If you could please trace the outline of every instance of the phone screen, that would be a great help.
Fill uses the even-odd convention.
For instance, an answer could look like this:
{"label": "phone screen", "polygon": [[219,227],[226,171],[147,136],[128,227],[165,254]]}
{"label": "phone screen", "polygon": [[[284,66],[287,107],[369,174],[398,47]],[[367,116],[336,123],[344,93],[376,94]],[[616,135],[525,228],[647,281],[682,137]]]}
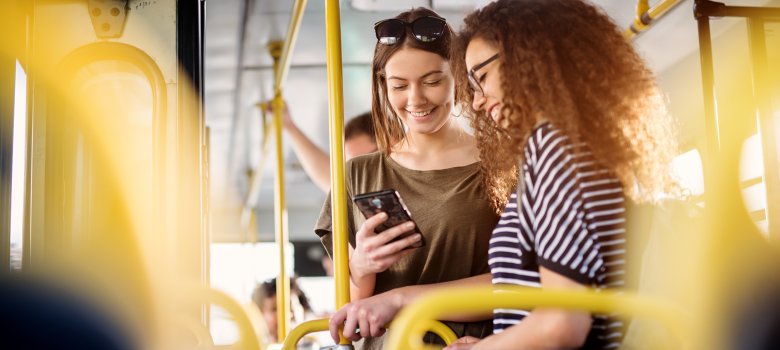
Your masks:
{"label": "phone screen", "polygon": [[[367,218],[369,218],[381,212],[387,213],[388,219],[377,227],[375,232],[381,232],[407,221],[413,221],[408,210],[402,201],[398,192],[392,189],[367,193],[355,196],[353,200],[363,215]],[[416,225],[414,230],[404,233],[392,241],[397,241],[415,233],[422,233]],[[425,243],[423,238],[409,248],[416,248],[424,246]]]}

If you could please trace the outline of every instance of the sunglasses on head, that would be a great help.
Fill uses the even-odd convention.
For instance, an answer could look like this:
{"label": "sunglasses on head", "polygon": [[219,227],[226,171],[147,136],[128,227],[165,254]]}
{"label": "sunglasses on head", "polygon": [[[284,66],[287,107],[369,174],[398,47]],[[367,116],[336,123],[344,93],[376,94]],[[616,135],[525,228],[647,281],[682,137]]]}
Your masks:
{"label": "sunglasses on head", "polygon": [[410,27],[412,33],[415,38],[422,42],[432,42],[441,37],[446,29],[446,20],[443,18],[432,16],[419,17],[410,23],[400,19],[386,19],[375,23],[374,28],[379,43],[386,45],[393,45],[399,42],[406,32],[406,27]]}

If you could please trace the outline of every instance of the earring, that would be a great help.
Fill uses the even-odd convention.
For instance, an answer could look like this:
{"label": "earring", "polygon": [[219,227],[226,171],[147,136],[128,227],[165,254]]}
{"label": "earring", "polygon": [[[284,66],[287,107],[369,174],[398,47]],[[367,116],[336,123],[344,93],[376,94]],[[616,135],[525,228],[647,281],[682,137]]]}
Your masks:
{"label": "earring", "polygon": [[453,113],[451,113],[451,116],[457,118],[461,117],[463,114],[463,110],[460,108],[456,108],[458,109],[458,113],[457,114]]}

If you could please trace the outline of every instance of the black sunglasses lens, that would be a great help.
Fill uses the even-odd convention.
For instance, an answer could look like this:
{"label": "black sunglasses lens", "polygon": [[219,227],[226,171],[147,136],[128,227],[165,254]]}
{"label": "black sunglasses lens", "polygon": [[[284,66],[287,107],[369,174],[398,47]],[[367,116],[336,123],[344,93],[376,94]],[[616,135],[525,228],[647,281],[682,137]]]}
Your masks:
{"label": "black sunglasses lens", "polygon": [[405,24],[399,20],[394,19],[390,19],[381,22],[375,25],[375,30],[376,36],[380,43],[387,45],[392,45],[398,42],[404,34],[405,28]]}
{"label": "black sunglasses lens", "polygon": [[439,18],[431,17],[423,17],[414,21],[412,25],[412,31],[417,39],[423,42],[430,42],[434,41],[442,36],[445,29],[445,21]]}

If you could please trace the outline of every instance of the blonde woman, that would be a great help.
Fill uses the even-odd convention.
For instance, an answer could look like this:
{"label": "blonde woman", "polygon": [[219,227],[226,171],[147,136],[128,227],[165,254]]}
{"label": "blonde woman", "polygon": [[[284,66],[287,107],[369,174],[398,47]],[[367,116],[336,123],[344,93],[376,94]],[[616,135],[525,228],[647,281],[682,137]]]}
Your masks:
{"label": "blonde woman", "polygon": [[[491,207],[482,185],[479,156],[474,137],[466,132],[453,114],[455,84],[450,65],[451,31],[445,20],[431,10],[418,8],[375,24],[377,40],[373,62],[373,89],[372,113],[379,152],[355,158],[346,164],[347,191],[350,197],[368,192],[395,189],[407,205],[421,233],[393,242],[394,238],[413,229],[411,221],[378,233],[376,227],[387,219],[382,213],[365,220],[355,206],[349,205],[350,269],[352,302],[339,310],[331,318],[331,334],[336,341],[341,326],[345,337],[355,341],[367,337],[357,348],[380,349],[385,328],[401,308],[428,290],[466,284],[490,284],[487,255],[489,235],[499,216]],[[457,334],[481,337],[490,334],[491,325],[487,322],[447,322]],[[316,231],[327,249],[331,249],[330,200],[325,203]],[[422,239],[426,244],[420,248],[405,249],[418,244]],[[472,321],[477,319],[451,319],[446,321]]]}

